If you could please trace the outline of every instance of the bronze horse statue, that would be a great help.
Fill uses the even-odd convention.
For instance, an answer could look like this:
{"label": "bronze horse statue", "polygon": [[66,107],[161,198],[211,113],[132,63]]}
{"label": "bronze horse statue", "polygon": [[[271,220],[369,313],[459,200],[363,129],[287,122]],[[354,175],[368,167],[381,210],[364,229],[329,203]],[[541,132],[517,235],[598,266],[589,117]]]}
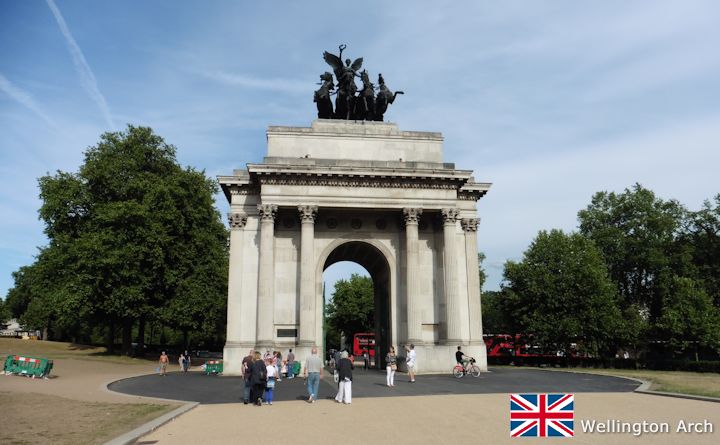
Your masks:
{"label": "bronze horse statue", "polygon": [[330,97],[334,88],[332,73],[326,72],[320,76],[321,82],[321,86],[314,94],[314,101],[317,105],[318,113],[318,118],[325,119],[331,119],[333,116],[333,108],[332,101]]}
{"label": "bronze horse statue", "polygon": [[374,121],[383,121],[383,116],[387,109],[388,105],[393,103],[398,94],[404,94],[404,91],[398,91],[394,93],[386,86],[382,74],[379,74],[378,82],[379,86],[379,90],[375,102]]}
{"label": "bronze horse statue", "polygon": [[358,96],[355,101],[353,113],[353,119],[358,120],[372,120],[375,112],[375,90],[374,86],[371,82],[368,74],[365,69],[361,73],[360,77],[363,84],[363,88],[360,91]]}

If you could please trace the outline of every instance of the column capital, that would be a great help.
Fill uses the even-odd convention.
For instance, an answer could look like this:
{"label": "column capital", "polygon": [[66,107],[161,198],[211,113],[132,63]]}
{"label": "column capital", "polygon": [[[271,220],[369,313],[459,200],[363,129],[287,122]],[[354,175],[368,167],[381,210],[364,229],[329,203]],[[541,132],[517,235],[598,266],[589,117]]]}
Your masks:
{"label": "column capital", "polygon": [[318,206],[306,205],[299,205],[298,208],[300,219],[302,223],[310,223],[314,225],[318,210]]}
{"label": "column capital", "polygon": [[461,219],[461,223],[462,229],[466,232],[476,232],[479,224],[480,222],[480,218],[463,218]]}
{"label": "column capital", "polygon": [[238,212],[231,212],[227,214],[228,218],[228,222],[231,229],[243,229],[247,221],[247,214]]}
{"label": "column capital", "polygon": [[263,221],[274,221],[278,207],[277,205],[273,204],[258,204],[257,207],[259,211],[260,219]]}
{"label": "column capital", "polygon": [[459,212],[458,208],[441,208],[441,212],[443,223],[446,225],[451,225],[456,223]]}
{"label": "column capital", "polygon": [[403,208],[403,215],[404,221],[406,225],[412,224],[417,225],[421,216],[423,212],[423,208]]}

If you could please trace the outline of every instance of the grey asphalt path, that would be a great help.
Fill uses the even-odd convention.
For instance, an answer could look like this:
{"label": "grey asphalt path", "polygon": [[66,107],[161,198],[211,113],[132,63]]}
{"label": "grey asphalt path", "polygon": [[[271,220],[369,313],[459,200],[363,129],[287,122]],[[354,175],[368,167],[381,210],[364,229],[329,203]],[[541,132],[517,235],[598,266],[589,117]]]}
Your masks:
{"label": "grey asphalt path", "polygon": [[[395,387],[389,389],[385,383],[385,372],[371,370],[367,371],[356,369],[353,374],[353,398],[463,394],[480,394],[556,392],[590,393],[601,392],[631,392],[639,386],[638,382],[616,377],[579,373],[551,372],[528,368],[493,368],[476,379],[469,375],[459,379],[449,375],[419,375],[415,383],[408,383],[406,374],[396,374]],[[240,377],[207,376],[199,372],[180,373],[176,372],[163,377],[155,374],[125,379],[110,383],[108,389],[127,394],[168,399],[198,402],[202,404],[234,403],[241,402],[243,382]],[[304,400],[307,395],[302,377],[277,382],[273,401]],[[335,397],[336,387],[327,371],[320,387],[319,395],[321,399]]]}

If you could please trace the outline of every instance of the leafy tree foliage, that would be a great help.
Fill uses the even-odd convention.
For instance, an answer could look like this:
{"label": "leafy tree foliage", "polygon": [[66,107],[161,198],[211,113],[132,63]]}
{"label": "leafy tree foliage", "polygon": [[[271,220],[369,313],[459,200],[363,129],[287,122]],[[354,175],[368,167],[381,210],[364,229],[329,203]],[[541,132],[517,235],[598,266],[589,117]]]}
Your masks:
{"label": "leafy tree foliage", "polygon": [[713,300],[716,307],[720,309],[720,194],[717,194],[712,201],[706,200],[699,211],[690,213],[686,232],[682,239],[690,246],[692,254],[692,261],[696,268],[697,272],[696,276]]}
{"label": "leafy tree foliage", "polygon": [[336,281],[331,301],[326,306],[326,321],[331,329],[342,333],[348,340],[356,333],[374,331],[374,296],[372,279],[370,277],[352,274],[349,280]]}
{"label": "leafy tree foliage", "polygon": [[642,319],[652,324],[661,316],[663,300],[669,289],[665,287],[671,274],[683,275],[683,268],[688,265],[682,261],[681,245],[675,243],[684,222],[685,210],[677,201],[665,201],[657,198],[653,192],[636,183],[632,188],[620,193],[599,192],[593,197],[590,206],[579,212],[580,232],[595,242],[602,252],[612,280],[616,283],[622,310],[633,307],[641,313]]}
{"label": "leafy tree foliage", "polygon": [[[40,178],[41,216],[46,225],[45,231],[50,241],[35,263],[16,277],[15,298],[20,306],[28,301],[24,317],[30,325],[47,327],[52,321],[68,328],[84,330],[89,325],[101,324],[108,327],[110,343],[116,327],[123,327],[123,352],[129,351],[133,326],[138,323],[142,334],[146,320],[156,320],[185,331],[193,329],[216,330],[224,317],[226,274],[226,232],[213,205],[213,194],[219,190],[215,182],[205,177],[204,172],[180,167],[175,157],[176,149],[148,128],[128,126],[126,132],[104,133],[99,143],[86,151],[84,162],[77,173],[60,172]],[[138,339],[142,346],[144,334]]]}
{"label": "leafy tree foliage", "polygon": [[488,334],[513,333],[521,331],[513,322],[513,315],[509,313],[509,308],[505,301],[506,292],[502,290],[500,291],[484,291],[482,294],[482,319],[483,333]]}
{"label": "leafy tree foliage", "polygon": [[663,312],[658,322],[658,327],[664,338],[669,339],[671,345],[680,350],[690,349],[695,351],[696,360],[699,349],[705,347],[715,349],[720,348],[720,310],[713,305],[712,299],[698,283],[693,279],[681,277],[674,277],[672,283],[672,291],[667,294],[663,307]]}
{"label": "leafy tree foliage", "polygon": [[607,274],[607,269],[600,252],[590,240],[577,233],[566,234],[558,230],[541,231],[525,253],[521,262],[507,262],[505,268],[505,303],[515,318],[519,329],[527,333],[533,333],[541,343],[562,350],[570,350],[570,343],[581,341],[592,350],[598,351],[610,348],[623,323],[616,305],[614,287]]}

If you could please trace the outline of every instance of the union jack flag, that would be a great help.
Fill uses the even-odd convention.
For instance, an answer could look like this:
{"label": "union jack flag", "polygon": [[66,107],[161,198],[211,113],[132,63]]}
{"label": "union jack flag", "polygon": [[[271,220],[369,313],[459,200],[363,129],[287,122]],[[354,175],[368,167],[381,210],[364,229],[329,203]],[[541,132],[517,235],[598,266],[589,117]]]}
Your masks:
{"label": "union jack flag", "polygon": [[515,437],[570,437],[574,436],[574,394],[510,394],[510,436]]}

